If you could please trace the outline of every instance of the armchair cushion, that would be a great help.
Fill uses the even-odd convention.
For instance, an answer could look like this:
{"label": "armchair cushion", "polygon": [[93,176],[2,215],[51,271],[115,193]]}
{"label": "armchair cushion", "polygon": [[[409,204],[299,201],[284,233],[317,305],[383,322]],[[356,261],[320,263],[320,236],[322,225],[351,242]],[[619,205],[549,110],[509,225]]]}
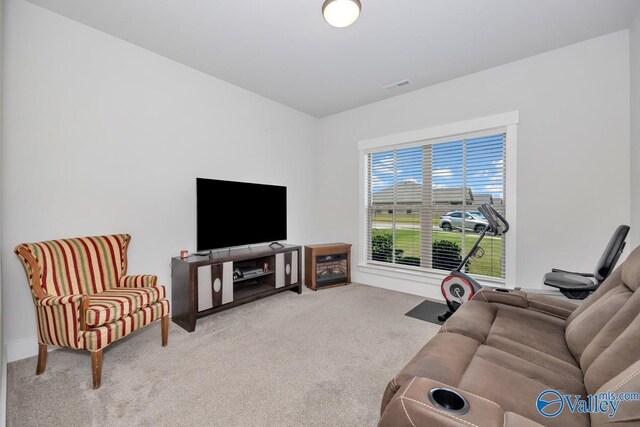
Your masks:
{"label": "armchair cushion", "polygon": [[91,328],[85,332],[81,332],[80,345],[85,349],[91,351],[97,351],[141,328],[169,314],[169,304],[167,300],[163,299],[152,305],[141,309],[118,320],[95,328]]}
{"label": "armchair cushion", "polygon": [[89,305],[86,316],[87,326],[92,327],[96,327],[110,323],[118,320],[145,307],[150,306],[161,300],[165,299],[166,293],[164,286],[155,286],[151,287],[129,288],[115,288],[96,294],[90,296]]}

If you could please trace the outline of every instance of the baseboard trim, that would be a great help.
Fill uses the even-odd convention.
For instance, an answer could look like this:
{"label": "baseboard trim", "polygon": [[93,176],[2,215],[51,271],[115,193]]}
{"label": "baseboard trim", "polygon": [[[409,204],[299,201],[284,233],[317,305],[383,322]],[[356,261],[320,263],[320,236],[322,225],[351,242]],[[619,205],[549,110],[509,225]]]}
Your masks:
{"label": "baseboard trim", "polygon": [[6,425],[7,384],[7,346],[2,344],[2,363],[0,375],[0,426],[3,427]]}
{"label": "baseboard trim", "polygon": [[357,270],[352,272],[352,281],[354,282],[404,293],[416,295],[431,299],[437,301],[444,301],[440,290],[439,281],[424,279],[423,281],[417,280],[405,280],[383,274],[375,274],[362,272]]}

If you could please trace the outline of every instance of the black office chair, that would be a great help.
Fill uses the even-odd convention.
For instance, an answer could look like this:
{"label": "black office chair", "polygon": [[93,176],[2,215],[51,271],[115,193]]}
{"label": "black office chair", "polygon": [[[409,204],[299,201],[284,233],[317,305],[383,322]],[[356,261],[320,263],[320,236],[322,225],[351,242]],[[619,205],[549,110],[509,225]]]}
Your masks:
{"label": "black office chair", "polygon": [[620,225],[615,231],[610,240],[596,267],[594,274],[573,272],[554,268],[544,276],[544,284],[550,286],[557,288],[566,296],[571,299],[584,299],[592,292],[596,290],[601,283],[611,274],[625,246],[625,241],[630,228],[628,225]]}

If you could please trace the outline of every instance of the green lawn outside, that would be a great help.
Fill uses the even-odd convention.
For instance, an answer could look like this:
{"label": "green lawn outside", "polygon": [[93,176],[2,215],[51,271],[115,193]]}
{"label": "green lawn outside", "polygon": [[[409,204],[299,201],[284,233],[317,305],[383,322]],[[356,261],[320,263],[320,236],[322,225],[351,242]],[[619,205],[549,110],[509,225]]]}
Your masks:
{"label": "green lawn outside", "polygon": [[[396,221],[398,223],[403,223],[418,224],[422,221],[419,214],[414,215],[404,213],[406,214],[397,214]],[[384,213],[386,214],[374,214],[372,221],[376,222],[387,223],[392,224],[392,214]],[[436,217],[432,218],[432,224],[438,226],[440,221],[440,217]]]}
{"label": "green lawn outside", "polygon": [[[420,224],[420,215],[418,212],[416,215],[408,214],[396,214],[396,223],[403,223]],[[386,214],[374,214],[374,217],[371,219],[375,222],[382,222],[391,224],[392,220],[392,214],[384,213]]]}
{"label": "green lawn outside", "polygon": [[[486,236],[482,241],[481,246],[485,252],[483,257],[470,260],[470,273],[494,277],[501,277],[501,269],[502,241],[500,238],[490,237]],[[396,248],[404,250],[403,256],[420,257],[420,230],[410,229],[396,229]],[[462,233],[455,231],[448,232],[433,230],[433,240],[446,240],[457,244],[461,247],[462,237]],[[478,238],[478,234],[467,232],[465,235],[465,244],[463,256],[472,246]],[[373,236],[393,233],[391,229],[373,229]]]}

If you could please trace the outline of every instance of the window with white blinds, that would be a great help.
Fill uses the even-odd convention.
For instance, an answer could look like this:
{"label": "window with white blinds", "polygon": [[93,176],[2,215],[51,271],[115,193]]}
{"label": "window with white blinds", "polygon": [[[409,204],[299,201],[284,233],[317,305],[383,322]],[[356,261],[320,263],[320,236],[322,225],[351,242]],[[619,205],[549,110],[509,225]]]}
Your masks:
{"label": "window with white blinds", "polygon": [[[488,203],[505,216],[505,132],[469,138],[452,138],[434,143],[426,143],[422,146],[367,153],[366,217],[369,263],[392,264],[397,267],[450,271],[457,266],[487,225],[487,221],[477,209],[481,204]],[[465,266],[466,272],[477,275],[505,279],[505,237],[485,236],[476,255]]]}

